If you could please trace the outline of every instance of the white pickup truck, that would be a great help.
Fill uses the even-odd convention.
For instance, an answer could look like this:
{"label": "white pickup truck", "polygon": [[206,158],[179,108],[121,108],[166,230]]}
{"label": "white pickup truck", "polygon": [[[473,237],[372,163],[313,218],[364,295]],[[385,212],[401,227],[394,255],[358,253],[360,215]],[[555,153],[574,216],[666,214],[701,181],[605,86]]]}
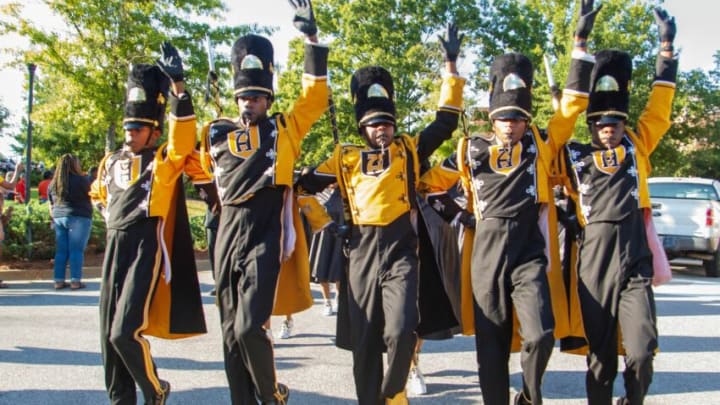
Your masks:
{"label": "white pickup truck", "polygon": [[720,182],[712,179],[688,177],[656,177],[648,179],[654,222],[658,234],[669,259],[682,257],[702,259],[707,277],[720,277],[720,252],[718,248],[720,243]]}

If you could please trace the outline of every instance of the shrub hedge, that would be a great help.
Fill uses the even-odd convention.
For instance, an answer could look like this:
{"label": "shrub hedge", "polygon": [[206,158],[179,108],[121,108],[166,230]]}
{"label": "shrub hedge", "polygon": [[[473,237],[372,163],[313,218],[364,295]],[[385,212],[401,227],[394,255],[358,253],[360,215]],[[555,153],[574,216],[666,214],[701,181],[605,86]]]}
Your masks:
{"label": "shrub hedge", "polygon": [[[53,258],[55,253],[55,235],[54,230],[50,228],[49,203],[42,204],[33,199],[28,205],[14,204],[8,203],[7,206],[13,205],[14,209],[9,222],[5,230],[5,239],[3,243],[3,258],[16,260],[23,259],[39,260]],[[105,223],[103,217],[95,210],[92,220],[92,227],[87,249],[98,253],[105,251]],[[191,233],[194,241],[195,250],[205,250],[207,246],[204,223],[204,216],[196,216],[190,218]],[[32,237],[32,243],[28,244],[27,240],[28,224]]]}

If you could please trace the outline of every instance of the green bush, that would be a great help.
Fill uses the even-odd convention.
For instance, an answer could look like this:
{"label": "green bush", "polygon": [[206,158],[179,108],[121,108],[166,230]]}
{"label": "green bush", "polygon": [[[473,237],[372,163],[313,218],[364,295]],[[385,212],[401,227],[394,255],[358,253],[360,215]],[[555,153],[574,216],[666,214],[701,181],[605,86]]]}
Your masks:
{"label": "green bush", "polygon": [[194,250],[207,250],[207,243],[205,227],[205,220],[204,216],[196,216],[190,217],[190,227],[194,245]]}
{"label": "green bush", "polygon": [[[14,207],[9,223],[5,231],[5,239],[3,243],[3,258],[15,260],[26,259],[36,260],[53,258],[55,253],[55,235],[54,230],[50,228],[49,203],[41,204],[33,199],[29,205],[15,204],[7,204]],[[97,253],[104,252],[106,244],[106,228],[104,218],[95,210],[93,214],[91,232],[86,251]],[[207,245],[204,223],[204,216],[195,216],[190,218],[190,228],[196,250],[207,250]],[[27,240],[27,224],[30,224],[32,239],[32,244],[28,245]]]}
{"label": "green bush", "polygon": [[[50,259],[54,257],[55,251],[55,234],[50,225],[49,203],[42,204],[33,200],[28,205],[18,204],[13,204],[13,211],[8,226],[5,230],[6,237],[4,242],[3,257],[11,259]],[[102,252],[105,248],[105,221],[99,213],[94,211],[90,238],[87,246],[97,252]],[[28,246],[27,239],[28,223],[30,227],[32,243]]]}

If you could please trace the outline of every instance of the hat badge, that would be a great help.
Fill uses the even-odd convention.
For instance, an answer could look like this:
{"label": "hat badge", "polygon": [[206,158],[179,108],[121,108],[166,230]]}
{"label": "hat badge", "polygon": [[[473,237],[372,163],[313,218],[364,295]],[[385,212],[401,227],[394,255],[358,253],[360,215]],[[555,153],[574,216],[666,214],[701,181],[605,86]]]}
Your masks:
{"label": "hat badge", "polygon": [[261,59],[257,56],[252,54],[248,54],[248,55],[244,57],[241,63],[241,69],[245,70],[248,69],[262,69],[263,67]]}
{"label": "hat badge", "polygon": [[141,103],[146,102],[147,98],[146,99],[146,94],[143,88],[141,87],[134,87],[129,90],[128,95],[128,102],[139,103]]}
{"label": "hat badge", "polygon": [[374,83],[368,88],[367,93],[367,97],[370,98],[374,97],[383,98],[389,99],[389,94],[385,88],[380,84],[378,83]]}
{"label": "hat badge", "polygon": [[528,87],[524,81],[521,77],[514,73],[510,73],[504,78],[503,83],[503,91],[507,91],[514,90]]}
{"label": "hat badge", "polygon": [[619,85],[615,78],[609,75],[602,76],[596,83],[595,88],[595,92],[619,91]]}

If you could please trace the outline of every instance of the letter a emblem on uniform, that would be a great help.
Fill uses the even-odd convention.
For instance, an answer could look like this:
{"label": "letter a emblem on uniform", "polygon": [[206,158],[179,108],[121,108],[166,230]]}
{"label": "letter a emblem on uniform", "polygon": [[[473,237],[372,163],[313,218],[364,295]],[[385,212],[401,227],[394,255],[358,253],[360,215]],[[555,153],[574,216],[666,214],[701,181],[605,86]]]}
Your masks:
{"label": "letter a emblem on uniform", "polygon": [[610,175],[615,173],[618,169],[620,165],[624,162],[626,154],[625,146],[621,145],[616,148],[594,151],[593,156],[594,165],[603,173]]}
{"label": "letter a emblem on uniform", "polygon": [[136,155],[131,158],[117,161],[113,166],[113,181],[120,189],[126,190],[131,185],[136,182],[139,177],[141,164],[141,155]]}
{"label": "letter a emblem on uniform", "polygon": [[227,139],[229,150],[231,154],[242,159],[246,159],[253,155],[260,145],[258,127],[250,127],[252,128],[238,130],[228,135]]}
{"label": "letter a emblem on uniform", "polygon": [[504,145],[494,145],[489,147],[490,156],[489,161],[490,166],[493,171],[499,174],[508,175],[519,166],[521,160],[521,156],[523,148],[523,144],[519,143],[509,148]]}
{"label": "letter a emblem on uniform", "polygon": [[388,150],[387,149],[383,151],[381,150],[361,151],[362,169],[363,174],[376,177],[383,173],[390,166],[390,159]]}

